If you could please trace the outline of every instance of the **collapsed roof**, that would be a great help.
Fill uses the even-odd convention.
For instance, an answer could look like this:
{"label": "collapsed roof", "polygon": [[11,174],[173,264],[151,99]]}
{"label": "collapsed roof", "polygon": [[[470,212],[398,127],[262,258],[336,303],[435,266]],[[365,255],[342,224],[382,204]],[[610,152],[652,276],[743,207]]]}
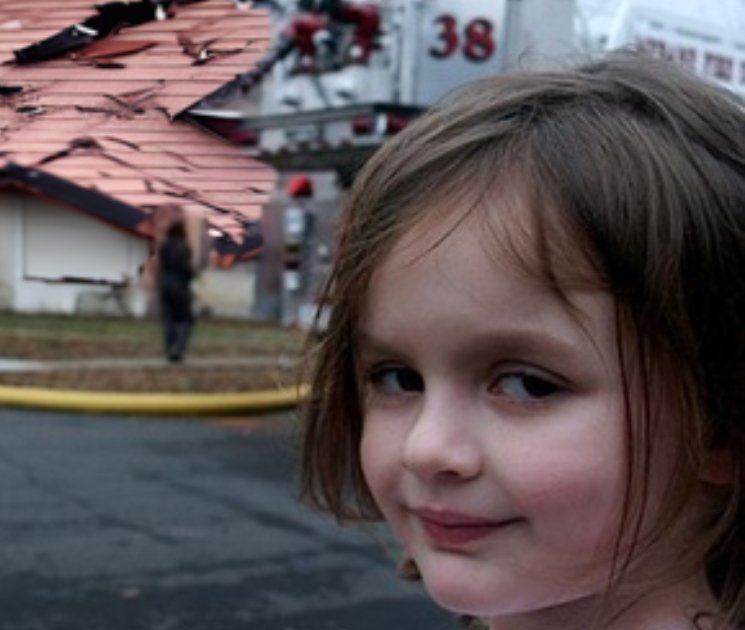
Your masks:
{"label": "collapsed roof", "polygon": [[229,0],[149,0],[95,4],[90,0],[0,0],[0,187],[16,187],[51,198],[92,215],[130,233],[146,237],[152,235],[152,215],[159,207],[175,204],[203,214],[211,227],[222,233],[221,247],[234,253],[249,254],[261,244],[257,227],[262,207],[275,183],[274,170],[244,155],[238,148],[192,124],[185,115],[189,108],[256,64],[270,46],[269,13],[244,7]]}

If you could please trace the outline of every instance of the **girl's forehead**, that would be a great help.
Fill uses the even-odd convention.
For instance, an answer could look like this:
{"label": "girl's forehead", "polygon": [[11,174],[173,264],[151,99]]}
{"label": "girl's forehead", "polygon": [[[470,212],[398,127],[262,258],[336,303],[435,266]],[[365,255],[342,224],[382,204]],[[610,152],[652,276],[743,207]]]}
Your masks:
{"label": "girl's forehead", "polygon": [[538,346],[550,336],[554,339],[574,340],[565,346],[594,348],[601,345],[608,350],[602,361],[609,364],[615,337],[614,303],[610,294],[599,289],[597,284],[582,287],[556,286],[552,277],[542,276],[534,254],[521,252],[519,242],[534,252],[538,246],[525,226],[518,231],[514,223],[508,223],[504,232],[500,226],[490,230],[490,217],[476,207],[471,212],[445,216],[440,222],[429,218],[404,235],[372,276],[359,321],[362,338],[382,340],[395,346],[409,347],[423,330],[428,330],[425,336],[434,338],[447,337],[455,345],[458,339],[469,348],[481,347],[486,338],[499,338],[506,342]]}
{"label": "girl's forehead", "polygon": [[496,265],[503,269],[508,268],[526,281],[541,283],[560,293],[581,290],[608,289],[596,256],[586,239],[572,224],[569,214],[550,202],[537,202],[519,177],[503,178],[482,191],[475,187],[459,195],[450,192],[429,194],[427,199],[403,211],[405,218],[390,250],[377,265],[377,271],[413,264],[425,257],[436,255],[441,245],[453,238],[469,240],[474,248],[481,248]]}
{"label": "girl's forehead", "polygon": [[479,239],[479,234],[501,236],[503,241],[511,241],[528,236],[533,219],[533,212],[527,199],[517,186],[495,185],[484,191],[469,187],[457,192],[449,190],[433,190],[425,198],[402,212],[405,217],[400,236],[396,244],[399,249],[433,249],[447,238],[454,237]]}

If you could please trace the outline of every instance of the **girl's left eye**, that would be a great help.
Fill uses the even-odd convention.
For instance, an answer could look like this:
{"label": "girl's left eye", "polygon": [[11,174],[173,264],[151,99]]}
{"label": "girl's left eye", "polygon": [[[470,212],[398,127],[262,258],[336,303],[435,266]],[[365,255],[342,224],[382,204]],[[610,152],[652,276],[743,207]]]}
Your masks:
{"label": "girl's left eye", "polygon": [[490,389],[493,393],[504,397],[515,403],[522,404],[540,403],[560,393],[563,388],[559,383],[542,375],[524,371],[516,371],[503,374],[498,377]]}
{"label": "girl's left eye", "polygon": [[372,369],[369,373],[368,380],[374,389],[384,394],[392,395],[404,393],[416,392],[420,392],[424,390],[424,382],[422,376],[416,371],[409,368],[393,366],[382,366]]}

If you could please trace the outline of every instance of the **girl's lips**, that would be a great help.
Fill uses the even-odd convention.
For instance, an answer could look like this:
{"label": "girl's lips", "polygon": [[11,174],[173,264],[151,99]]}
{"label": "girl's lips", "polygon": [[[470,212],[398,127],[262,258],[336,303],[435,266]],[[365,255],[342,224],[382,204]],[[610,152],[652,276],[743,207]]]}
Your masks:
{"label": "girl's lips", "polygon": [[460,549],[485,537],[499,530],[515,520],[496,521],[465,514],[449,511],[423,509],[415,511],[425,533],[434,547],[453,550]]}

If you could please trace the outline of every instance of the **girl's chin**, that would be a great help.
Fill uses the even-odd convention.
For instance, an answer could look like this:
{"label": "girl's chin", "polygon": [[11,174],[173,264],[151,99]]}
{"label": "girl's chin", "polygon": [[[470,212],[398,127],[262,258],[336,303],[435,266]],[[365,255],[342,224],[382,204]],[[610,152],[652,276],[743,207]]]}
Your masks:
{"label": "girl's chin", "polygon": [[563,608],[572,602],[584,601],[593,594],[592,588],[585,589],[578,584],[561,587],[545,579],[529,579],[524,573],[495,571],[493,563],[481,563],[462,558],[436,561],[419,560],[418,565],[424,586],[432,600],[442,608],[456,614],[482,618],[505,618],[557,607]]}
{"label": "girl's chin", "polygon": [[419,568],[425,589],[433,601],[442,608],[455,614],[477,617],[488,617],[513,612],[514,603],[519,597],[503,584],[498,586],[489,580],[485,580],[474,573],[456,570],[451,566],[427,567],[425,562],[424,568],[420,563]]}

